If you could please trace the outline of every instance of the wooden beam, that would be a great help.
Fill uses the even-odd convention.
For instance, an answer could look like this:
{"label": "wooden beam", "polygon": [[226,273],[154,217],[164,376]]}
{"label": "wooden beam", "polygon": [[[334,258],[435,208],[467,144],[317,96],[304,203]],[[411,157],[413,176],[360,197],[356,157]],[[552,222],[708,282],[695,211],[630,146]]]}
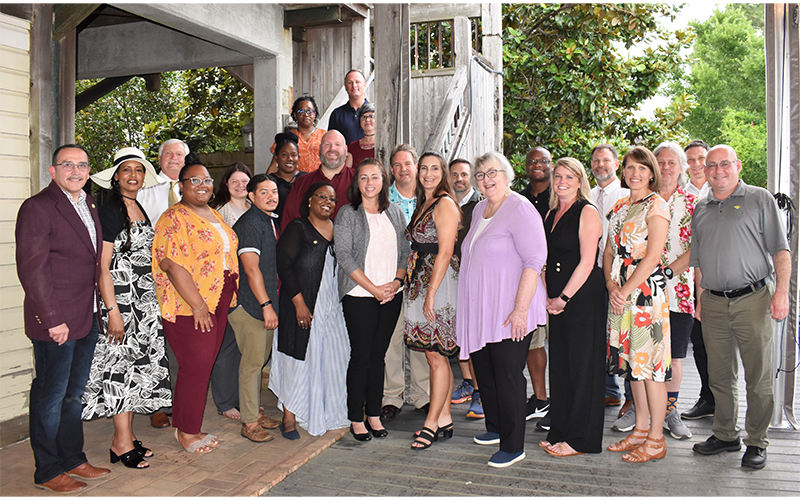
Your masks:
{"label": "wooden beam", "polygon": [[59,144],[70,144],[75,142],[75,112],[76,76],[76,59],[77,31],[73,29],[57,42],[60,47],[60,67],[59,71],[60,89],[58,101],[59,105]]}
{"label": "wooden beam", "polygon": [[126,76],[124,77],[114,77],[104,79],[91,87],[85,90],[75,98],[75,112],[82,110],[133,78],[133,76]]}
{"label": "wooden beam", "polygon": [[303,27],[324,25],[339,24],[343,23],[342,8],[338,5],[329,5],[327,6],[315,7],[293,10],[286,10],[284,13],[284,28]]}
{"label": "wooden beam", "polygon": [[449,20],[461,16],[472,18],[481,16],[481,4],[477,3],[452,3],[430,4],[421,4],[413,3],[409,5],[410,23],[414,23],[430,21],[440,21]]}
{"label": "wooden beam", "polygon": [[65,36],[71,31],[78,27],[78,25],[98,8],[101,4],[59,4],[54,8],[53,39],[58,40]]}
{"label": "wooden beam", "polygon": [[223,69],[240,82],[246,86],[249,90],[253,91],[254,85],[254,71],[253,66],[251,63],[250,65],[230,66],[223,67]]}
{"label": "wooden beam", "polygon": [[341,4],[344,8],[348,10],[352,13],[362,18],[367,19],[369,16],[370,10],[367,4],[358,4],[344,3],[346,4]]}

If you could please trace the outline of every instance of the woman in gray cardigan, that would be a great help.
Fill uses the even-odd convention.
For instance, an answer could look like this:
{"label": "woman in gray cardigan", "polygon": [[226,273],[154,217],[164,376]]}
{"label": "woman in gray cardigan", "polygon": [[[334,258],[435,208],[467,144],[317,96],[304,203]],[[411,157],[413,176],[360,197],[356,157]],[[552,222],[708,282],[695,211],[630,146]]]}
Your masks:
{"label": "woman in gray cardigan", "polygon": [[385,366],[384,359],[403,301],[401,289],[406,275],[406,263],[411,249],[404,235],[405,219],[400,207],[389,202],[388,189],[389,183],[385,169],[378,159],[366,158],[357,167],[348,194],[350,204],[342,207],[335,220],[334,237],[339,270],[338,275],[339,291],[350,341],[351,355],[347,372],[347,401],[351,432],[357,440],[366,441],[371,439],[369,432],[376,438],[385,437],[388,433],[380,421]]}

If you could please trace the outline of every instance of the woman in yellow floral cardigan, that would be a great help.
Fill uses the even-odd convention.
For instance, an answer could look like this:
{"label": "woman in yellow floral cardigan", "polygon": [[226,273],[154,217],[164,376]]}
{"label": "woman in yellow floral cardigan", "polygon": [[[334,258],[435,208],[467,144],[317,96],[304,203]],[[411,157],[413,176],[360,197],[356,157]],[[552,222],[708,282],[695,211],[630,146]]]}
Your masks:
{"label": "woman in yellow floral cardigan", "polygon": [[173,401],[173,423],[176,439],[188,453],[207,453],[221,444],[214,435],[201,432],[202,423],[210,374],[224,335],[229,307],[234,305],[238,282],[237,235],[225,222],[220,214],[207,205],[213,191],[213,181],[206,167],[187,158],[187,164],[179,174],[182,200],[168,209],[157,222],[153,247],[153,275],[165,333],[179,366]]}

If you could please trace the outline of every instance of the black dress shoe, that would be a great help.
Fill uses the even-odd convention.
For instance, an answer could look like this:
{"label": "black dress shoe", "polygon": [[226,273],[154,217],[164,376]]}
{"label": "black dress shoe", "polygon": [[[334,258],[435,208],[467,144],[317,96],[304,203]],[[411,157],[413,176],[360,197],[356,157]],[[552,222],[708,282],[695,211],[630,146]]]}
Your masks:
{"label": "black dress shoe", "polygon": [[747,446],[741,462],[742,467],[747,467],[757,469],[763,469],[765,466],[767,455],[766,449],[755,446]]}
{"label": "black dress shoe", "polygon": [[715,405],[701,398],[695,404],[691,409],[681,413],[681,418],[691,420],[714,416],[715,409]]}
{"label": "black dress shoe", "polygon": [[356,434],[353,427],[352,422],[350,426],[350,431],[354,438],[359,441],[368,441],[372,439],[368,431],[362,434]]}
{"label": "black dress shoe", "polygon": [[382,407],[380,417],[388,421],[394,420],[401,409],[393,405],[386,405]]}
{"label": "black dress shoe", "polygon": [[704,442],[694,444],[693,451],[694,451],[703,455],[711,455],[720,453],[726,451],[731,452],[740,450],[741,446],[740,439],[738,438],[732,441],[723,441],[713,435]]}
{"label": "black dress shoe", "polygon": [[382,438],[387,436],[388,432],[385,428],[381,429],[375,429],[370,425],[368,421],[365,424],[367,431],[372,433],[372,435],[376,438]]}

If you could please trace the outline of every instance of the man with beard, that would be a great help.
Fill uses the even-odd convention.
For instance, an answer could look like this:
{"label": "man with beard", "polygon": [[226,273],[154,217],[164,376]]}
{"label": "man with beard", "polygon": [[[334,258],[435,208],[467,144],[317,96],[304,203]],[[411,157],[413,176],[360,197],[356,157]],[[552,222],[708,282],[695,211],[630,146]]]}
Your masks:
{"label": "man with beard", "polygon": [[[529,351],[527,357],[527,365],[531,379],[534,393],[526,403],[526,420],[540,418],[536,425],[537,430],[549,431],[549,399],[547,395],[545,380],[545,372],[547,364],[547,355],[544,348],[547,331],[546,327],[540,327],[534,331]],[[551,191],[552,154],[544,147],[533,147],[526,156],[526,173],[529,183],[520,193],[530,201],[540,214],[543,220],[549,210]]]}
{"label": "man with beard", "polygon": [[316,182],[330,182],[336,193],[337,200],[333,215],[330,217],[333,219],[341,207],[349,202],[347,192],[354,176],[354,169],[345,165],[347,154],[347,146],[344,136],[336,130],[330,130],[322,137],[319,150],[320,164],[318,169],[297,179],[287,198],[281,221],[281,231],[283,231],[289,223],[300,215],[299,206],[305,191]]}

